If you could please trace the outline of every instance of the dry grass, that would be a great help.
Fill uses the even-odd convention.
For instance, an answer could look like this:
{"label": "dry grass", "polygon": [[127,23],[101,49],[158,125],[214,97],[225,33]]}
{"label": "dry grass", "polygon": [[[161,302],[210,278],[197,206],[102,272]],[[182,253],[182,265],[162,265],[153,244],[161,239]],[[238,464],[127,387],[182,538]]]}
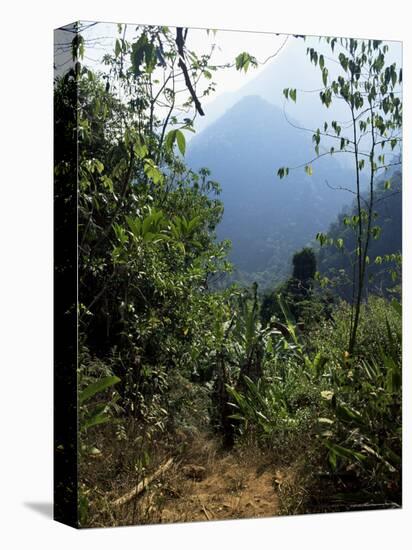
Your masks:
{"label": "dry grass", "polygon": [[[164,443],[151,449],[157,461],[138,473],[131,468],[133,449],[120,444],[96,458],[88,458],[82,465],[82,479],[88,488],[86,496],[90,504],[86,526],[91,527],[198,521],[260,517],[270,517],[281,514],[281,510],[278,496],[284,475],[271,455],[250,447],[236,448],[229,452],[222,450],[217,440],[208,433],[198,434],[177,434],[175,442]],[[172,449],[181,449],[171,468],[155,481],[138,497],[117,509],[111,505],[115,499],[131,490],[146,475],[154,470],[171,456]]]}
{"label": "dry grass", "polygon": [[[252,453],[247,454],[237,451],[229,453],[217,450],[215,442],[207,441],[204,447],[198,439],[194,451],[185,459],[190,459],[190,464],[186,464],[186,468],[175,469],[174,477],[166,481],[171,497],[165,498],[162,504],[159,518],[161,522],[195,521],[245,518],[256,517],[270,517],[278,514],[278,500],[275,488],[275,466],[268,462],[266,457]],[[189,474],[195,466],[205,468],[204,476],[196,478]]]}

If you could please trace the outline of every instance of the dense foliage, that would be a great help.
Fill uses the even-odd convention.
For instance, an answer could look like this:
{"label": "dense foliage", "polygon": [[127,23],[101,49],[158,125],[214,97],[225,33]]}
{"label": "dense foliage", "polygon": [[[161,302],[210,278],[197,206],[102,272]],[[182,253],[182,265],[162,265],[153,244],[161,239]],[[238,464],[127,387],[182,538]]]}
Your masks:
{"label": "dense foliage", "polygon": [[[186,437],[203,431],[220,439],[227,450],[245,443],[270,452],[281,462],[297,462],[306,497],[286,510],[296,512],[371,504],[390,506],[401,503],[401,322],[399,301],[372,297],[360,304],[357,345],[349,355],[347,330],[353,314],[351,304],[319,286],[315,253],[307,246],[293,255],[293,275],[262,298],[257,284],[246,286],[217,284],[233,268],[227,259],[230,244],[215,237],[224,212],[219,187],[206,167],[195,171],[185,163],[186,133],[193,131],[193,117],[202,116],[201,95],[213,91],[213,66],[210,56],[198,56],[186,47],[187,30],[162,27],[138,27],[132,40],[121,25],[113,51],[105,55],[106,72],[95,71],[83,65],[82,35],[73,46],[77,65],[55,80],[55,116],[66,123],[59,135],[61,151],[71,148],[74,128],[78,128],[79,357],[78,372],[80,439],[80,524],[98,524],[104,507],[93,488],[113,489],[114,478],[139,480],[167,452],[184,453]],[[74,173],[73,157],[62,155],[55,169],[57,186],[64,187]],[[347,266],[325,252],[320,257],[322,274],[341,269],[350,278]],[[243,51],[235,60],[237,70],[246,70],[257,62]],[[344,238],[352,253],[355,245],[335,228],[330,233],[334,243]],[[397,253],[388,240],[381,254]],[[390,222],[382,225],[382,240],[393,227]],[[98,459],[112,456],[107,472]],[[381,285],[388,285],[387,276],[380,278]],[[391,268],[382,261],[382,270]]]}

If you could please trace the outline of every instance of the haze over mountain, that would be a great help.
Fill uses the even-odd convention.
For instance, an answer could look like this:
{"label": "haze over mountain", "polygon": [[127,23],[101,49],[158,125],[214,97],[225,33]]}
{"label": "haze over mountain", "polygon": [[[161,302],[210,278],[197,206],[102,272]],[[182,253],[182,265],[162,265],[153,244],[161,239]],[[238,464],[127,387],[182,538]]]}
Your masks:
{"label": "haze over mountain", "polygon": [[[318,50],[326,50],[325,45],[319,43],[310,37],[305,41],[301,38],[295,38],[290,36],[286,45],[273,59],[268,61],[266,67],[253,79],[236,91],[223,93],[205,106],[206,117],[196,119],[195,127],[199,132],[215,121],[242,98],[251,95],[257,95],[282,109],[285,102],[283,91],[284,87],[289,87],[298,89],[296,103],[290,102],[286,103],[286,111],[293,118],[308,127],[316,127],[325,117],[341,120],[348,116],[343,102],[335,102],[327,112],[321,105],[317,90],[323,86],[319,68],[311,64],[306,54],[307,47],[314,47]],[[249,68],[250,73],[255,69]]]}
{"label": "haze over mountain", "polygon": [[344,205],[352,200],[352,195],[327,187],[351,186],[350,172],[332,156],[324,157],[313,163],[313,176],[306,175],[303,167],[291,171],[287,178],[280,180],[277,175],[278,168],[285,166],[293,167],[306,162],[314,156],[311,134],[297,130],[285,118],[282,110],[258,96],[245,96],[216,121],[191,140],[187,154],[187,162],[195,170],[206,167],[211,170],[213,179],[217,180],[222,186],[221,198],[224,204],[224,215],[217,232],[219,239],[231,239],[232,245],[231,259],[238,269],[233,278],[246,283],[256,280],[265,287],[274,283],[288,274],[292,253],[309,243],[319,231],[325,231]]}
{"label": "haze over mountain", "polygon": [[[313,48],[324,55],[330,78],[335,78],[343,72],[339,64],[331,58],[330,46],[323,41],[319,41],[319,37],[308,36],[304,39],[289,36],[288,41],[275,57],[267,61],[266,67],[247,83],[236,91],[218,94],[216,98],[205,105],[205,117],[198,117],[195,122],[195,129],[199,133],[215,121],[242,98],[251,95],[257,95],[284,110],[288,117],[299,121],[301,126],[315,130],[326,121],[329,125],[333,119],[342,123],[349,121],[350,113],[347,105],[342,100],[334,99],[328,110],[320,103],[319,92],[324,86],[320,69],[310,62],[307,52],[307,48]],[[402,52],[402,42],[390,42],[390,49],[387,54],[389,62],[396,62],[401,66]],[[297,103],[290,101],[286,102],[283,93],[285,87],[297,89]],[[337,162],[348,166],[352,159],[346,155],[341,155],[336,157]],[[248,72],[253,72],[254,68],[250,68]],[[253,49],[249,53],[253,55]],[[268,55],[276,52],[268,52]]]}

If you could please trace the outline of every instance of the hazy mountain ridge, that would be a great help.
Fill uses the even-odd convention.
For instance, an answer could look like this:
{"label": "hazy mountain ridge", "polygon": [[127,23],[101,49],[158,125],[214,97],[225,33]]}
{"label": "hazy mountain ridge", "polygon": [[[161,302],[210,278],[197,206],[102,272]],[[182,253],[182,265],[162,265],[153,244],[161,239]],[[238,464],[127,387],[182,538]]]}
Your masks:
{"label": "hazy mountain ridge", "polygon": [[[280,108],[284,107],[289,118],[299,120],[301,125],[314,131],[326,120],[330,126],[332,120],[343,122],[350,119],[350,111],[344,101],[334,100],[328,109],[323,106],[319,97],[319,90],[323,88],[322,73],[318,67],[311,63],[307,54],[307,49],[312,47],[317,51],[324,54],[330,78],[337,78],[341,70],[339,64],[329,63],[330,49],[326,42],[320,41],[318,37],[308,36],[304,39],[290,36],[288,41],[276,56],[268,61],[257,75],[237,90],[222,93],[204,106],[206,116],[196,118],[195,127],[199,134],[212,124],[244,97],[252,95],[258,95],[262,98]],[[401,43],[392,42],[389,55],[391,60],[401,65]],[[297,89],[297,102],[285,101],[283,93],[285,87]],[[346,154],[335,157],[337,161],[347,167],[348,163]],[[335,145],[329,140],[329,146]]]}
{"label": "hazy mountain ridge", "polygon": [[248,280],[256,278],[263,284],[271,284],[288,273],[291,255],[314,237],[318,231],[325,231],[346,203],[350,202],[349,194],[331,189],[326,185],[350,187],[350,172],[329,155],[320,159],[313,164],[313,176],[306,175],[303,168],[292,170],[287,178],[280,180],[276,171],[283,166],[296,166],[304,163],[315,156],[310,133],[297,130],[286,119],[282,110],[254,94],[243,98],[190,142],[187,154],[187,163],[195,170],[205,166],[212,171],[212,175],[222,186],[221,198],[225,208],[223,219],[218,228],[218,238],[231,240],[233,244],[231,258],[240,272],[235,278]]}

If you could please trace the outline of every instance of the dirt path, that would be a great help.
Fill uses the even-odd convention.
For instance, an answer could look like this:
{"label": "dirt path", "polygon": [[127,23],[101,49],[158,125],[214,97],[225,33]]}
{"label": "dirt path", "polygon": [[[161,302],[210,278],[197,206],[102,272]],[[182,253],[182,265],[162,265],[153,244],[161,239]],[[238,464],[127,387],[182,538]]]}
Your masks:
{"label": "dirt path", "polygon": [[228,454],[221,456],[217,456],[205,464],[182,464],[176,468],[173,474],[163,482],[163,497],[160,511],[160,521],[166,523],[171,522],[228,519],[259,517],[271,517],[279,514],[279,504],[276,492],[276,481],[278,473],[273,465],[253,463],[253,457],[247,459],[234,455]]}

